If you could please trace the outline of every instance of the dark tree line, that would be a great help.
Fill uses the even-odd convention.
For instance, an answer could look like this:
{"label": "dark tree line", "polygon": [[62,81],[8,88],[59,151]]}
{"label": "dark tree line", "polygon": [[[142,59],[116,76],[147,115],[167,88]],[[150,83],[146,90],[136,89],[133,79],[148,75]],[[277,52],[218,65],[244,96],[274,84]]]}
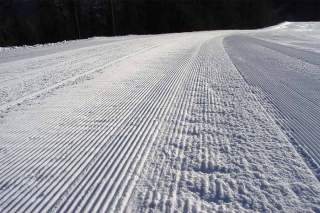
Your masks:
{"label": "dark tree line", "polygon": [[0,0],[0,46],[31,44],[53,42],[95,36],[103,36],[133,34],[147,34],[203,30],[259,28],[285,21],[301,21],[320,20],[320,0],[23,0]]}

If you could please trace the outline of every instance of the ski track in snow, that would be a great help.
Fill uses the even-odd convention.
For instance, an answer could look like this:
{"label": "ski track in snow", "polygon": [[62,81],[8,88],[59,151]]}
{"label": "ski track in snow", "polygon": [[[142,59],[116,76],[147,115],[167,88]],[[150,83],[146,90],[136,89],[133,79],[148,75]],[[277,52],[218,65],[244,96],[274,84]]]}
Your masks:
{"label": "ski track in snow", "polygon": [[320,183],[297,152],[271,110],[265,108],[265,104],[253,86],[248,84],[233,64],[223,46],[224,37],[237,33],[237,31],[217,31],[125,38],[104,43],[102,39],[90,46],[87,42],[71,44],[72,48],[42,50],[48,54],[40,57],[37,48],[30,50],[33,54],[28,58],[22,50],[15,61],[10,54],[0,65],[0,212],[197,212],[228,211],[247,212],[253,211],[270,212],[284,211],[289,212],[320,211]]}
{"label": "ski track in snow", "polygon": [[293,142],[303,147],[307,153],[307,158],[310,157],[313,162],[310,162],[319,175],[320,155],[320,149],[319,145],[320,137],[320,98],[319,94],[320,88],[320,54],[305,51],[274,44],[252,38],[241,36],[232,36],[225,39],[226,45],[232,59],[247,81],[252,85],[264,90],[266,95],[270,102],[275,104],[277,112],[276,115],[280,123],[287,133],[291,135]]}
{"label": "ski track in snow", "polygon": [[[159,145],[150,156],[150,166],[146,168],[141,179],[141,184],[137,184],[132,202],[128,207],[128,212],[134,210],[143,212],[153,210],[161,212],[170,212],[174,210],[181,212],[203,211],[207,212],[218,211],[226,212],[234,210],[243,212],[251,210],[264,212],[281,211],[289,211],[319,210],[319,187],[309,188],[298,184],[302,174],[299,157],[284,135],[265,112],[248,85],[244,81],[234,67],[226,61],[226,56],[220,43],[212,44],[208,43],[204,45],[192,70],[197,70],[185,83],[184,93],[175,105],[176,107],[168,118],[167,126],[158,137]],[[315,198],[314,205],[304,206],[301,197],[307,198],[308,195],[301,196],[302,191],[309,193],[311,199]],[[291,165],[296,165],[299,169],[295,171]],[[317,181],[313,179],[314,186],[319,185]],[[280,170],[278,165],[282,165]]]}

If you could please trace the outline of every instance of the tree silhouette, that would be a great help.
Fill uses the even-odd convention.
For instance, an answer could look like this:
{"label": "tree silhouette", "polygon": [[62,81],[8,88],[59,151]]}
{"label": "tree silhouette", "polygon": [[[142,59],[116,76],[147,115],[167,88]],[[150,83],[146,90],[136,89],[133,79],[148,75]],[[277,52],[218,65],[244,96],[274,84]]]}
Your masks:
{"label": "tree silhouette", "polygon": [[30,0],[26,1],[16,0],[0,0],[0,46],[4,46],[54,42],[64,40],[83,38],[94,36],[104,36],[132,34],[164,33],[203,30],[256,28],[263,27],[285,21],[320,20],[320,0],[314,0],[201,0],[89,0]]}

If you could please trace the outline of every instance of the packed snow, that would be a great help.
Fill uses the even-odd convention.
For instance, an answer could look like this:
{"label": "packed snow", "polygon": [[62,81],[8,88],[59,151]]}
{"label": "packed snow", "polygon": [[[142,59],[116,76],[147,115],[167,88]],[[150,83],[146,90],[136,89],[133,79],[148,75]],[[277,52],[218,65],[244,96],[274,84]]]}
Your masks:
{"label": "packed snow", "polygon": [[0,212],[320,212],[319,154],[320,124],[319,104],[320,80],[319,47],[315,45],[319,40],[320,23],[289,23],[254,31],[215,31],[158,35],[97,38],[31,47],[1,49],[0,69]]}

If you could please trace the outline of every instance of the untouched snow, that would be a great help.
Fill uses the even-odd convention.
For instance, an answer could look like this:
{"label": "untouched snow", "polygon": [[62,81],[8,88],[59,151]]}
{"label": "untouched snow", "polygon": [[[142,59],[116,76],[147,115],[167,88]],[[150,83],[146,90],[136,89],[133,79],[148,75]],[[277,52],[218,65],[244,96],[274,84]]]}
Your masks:
{"label": "untouched snow", "polygon": [[[0,64],[0,212],[195,212],[279,212],[320,212],[320,184],[315,175],[317,167],[308,164],[317,161],[319,144],[313,140],[314,152],[309,154],[306,144],[307,135],[294,134],[284,127],[295,125],[283,107],[299,105],[301,118],[294,118],[309,121],[307,115],[313,115],[314,129],[320,124],[316,106],[312,105],[315,111],[306,104],[301,106],[300,99],[284,102],[270,102],[271,98],[279,100],[290,97],[282,90],[272,94],[265,85],[278,79],[314,102],[318,101],[319,66],[316,52],[305,54],[308,45],[317,39],[317,24],[305,26],[307,32],[289,22],[286,27],[245,32],[229,31],[186,33],[152,36],[138,36],[109,39],[97,38],[56,45],[53,49],[47,46],[23,49],[13,54],[14,49],[2,51]],[[301,45],[292,51],[290,31],[296,30],[309,35]],[[311,125],[302,122],[296,131]],[[314,77],[312,83],[304,81],[310,76]],[[294,110],[287,109],[289,114],[296,115]],[[317,136],[317,131],[304,130]],[[264,57],[270,62],[266,64]]]}

